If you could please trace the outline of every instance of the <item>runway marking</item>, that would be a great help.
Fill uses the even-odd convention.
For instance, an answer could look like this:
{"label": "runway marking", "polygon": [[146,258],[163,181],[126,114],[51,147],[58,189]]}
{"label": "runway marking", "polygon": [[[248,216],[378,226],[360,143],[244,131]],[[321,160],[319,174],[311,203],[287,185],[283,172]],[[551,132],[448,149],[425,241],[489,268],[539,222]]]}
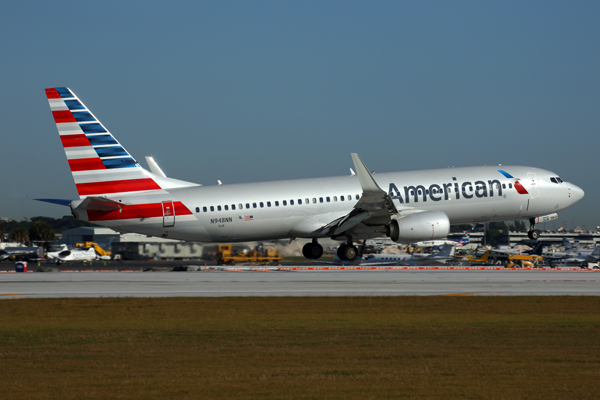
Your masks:
{"label": "runway marking", "polygon": [[7,294],[0,294],[0,296],[10,296],[25,295],[29,295],[29,293],[9,293]]}
{"label": "runway marking", "polygon": [[476,292],[458,293],[451,294],[447,294],[437,295],[440,296],[464,296],[481,293],[486,293],[486,291],[476,291]]}

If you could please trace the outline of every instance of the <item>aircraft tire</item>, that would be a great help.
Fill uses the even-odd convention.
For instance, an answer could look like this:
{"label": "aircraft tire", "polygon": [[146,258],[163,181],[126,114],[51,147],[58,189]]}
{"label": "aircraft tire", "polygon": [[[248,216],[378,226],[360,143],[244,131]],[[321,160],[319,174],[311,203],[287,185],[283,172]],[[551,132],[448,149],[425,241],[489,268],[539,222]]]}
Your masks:
{"label": "aircraft tire", "polygon": [[338,249],[338,257],[343,260],[347,261],[351,261],[355,260],[358,256],[358,249],[356,246],[352,245],[348,245],[344,244],[345,245],[341,245]]}
{"label": "aircraft tire", "polygon": [[528,237],[533,240],[538,240],[540,236],[540,231],[538,230],[532,230],[528,232]]}
{"label": "aircraft tire", "polygon": [[337,255],[341,260],[346,261],[347,261],[345,251],[346,246],[347,248],[347,244],[342,244],[338,247],[337,251]]}
{"label": "aircraft tire", "polygon": [[302,252],[305,258],[310,259],[317,259],[321,257],[323,253],[323,248],[320,244],[316,243],[308,243],[303,246]]}

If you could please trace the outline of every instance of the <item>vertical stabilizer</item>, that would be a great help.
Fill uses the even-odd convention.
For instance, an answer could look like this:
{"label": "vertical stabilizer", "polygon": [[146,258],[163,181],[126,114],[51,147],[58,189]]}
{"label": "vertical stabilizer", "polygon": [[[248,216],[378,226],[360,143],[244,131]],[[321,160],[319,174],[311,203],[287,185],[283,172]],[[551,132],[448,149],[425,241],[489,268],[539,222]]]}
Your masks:
{"label": "vertical stabilizer", "polygon": [[46,93],[67,159],[80,197],[145,191],[161,189],[161,187],[148,171],[144,170],[126,150],[75,95],[70,89],[63,87],[45,89]]}

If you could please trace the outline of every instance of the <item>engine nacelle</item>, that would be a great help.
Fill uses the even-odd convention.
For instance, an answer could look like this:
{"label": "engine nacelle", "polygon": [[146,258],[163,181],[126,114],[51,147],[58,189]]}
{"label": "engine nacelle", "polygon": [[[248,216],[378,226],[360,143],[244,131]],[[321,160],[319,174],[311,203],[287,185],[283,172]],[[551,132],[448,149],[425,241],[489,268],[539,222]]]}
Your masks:
{"label": "engine nacelle", "polygon": [[393,217],[392,222],[386,226],[386,235],[391,238],[394,242],[401,243],[415,242],[427,240],[443,239],[450,233],[450,221],[445,213],[437,211],[425,211],[404,216],[397,215]]}

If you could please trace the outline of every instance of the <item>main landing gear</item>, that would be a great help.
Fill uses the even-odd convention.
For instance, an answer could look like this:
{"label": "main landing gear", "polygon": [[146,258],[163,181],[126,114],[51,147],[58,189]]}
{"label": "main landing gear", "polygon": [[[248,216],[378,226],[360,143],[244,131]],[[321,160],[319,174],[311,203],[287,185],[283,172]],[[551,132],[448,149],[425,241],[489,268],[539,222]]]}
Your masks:
{"label": "main landing gear", "polygon": [[533,240],[538,240],[540,236],[540,231],[535,229],[535,218],[530,218],[529,220],[530,224],[530,228],[528,232],[528,237]]}
{"label": "main landing gear", "polygon": [[340,259],[344,261],[351,261],[355,260],[358,256],[358,248],[352,244],[352,241],[348,241],[348,243],[343,244],[338,247],[337,254]]}
{"label": "main landing gear", "polygon": [[302,252],[305,258],[310,259],[316,259],[320,258],[323,254],[323,247],[318,243],[316,239],[312,239],[314,240],[310,243],[308,243],[303,246]]}

